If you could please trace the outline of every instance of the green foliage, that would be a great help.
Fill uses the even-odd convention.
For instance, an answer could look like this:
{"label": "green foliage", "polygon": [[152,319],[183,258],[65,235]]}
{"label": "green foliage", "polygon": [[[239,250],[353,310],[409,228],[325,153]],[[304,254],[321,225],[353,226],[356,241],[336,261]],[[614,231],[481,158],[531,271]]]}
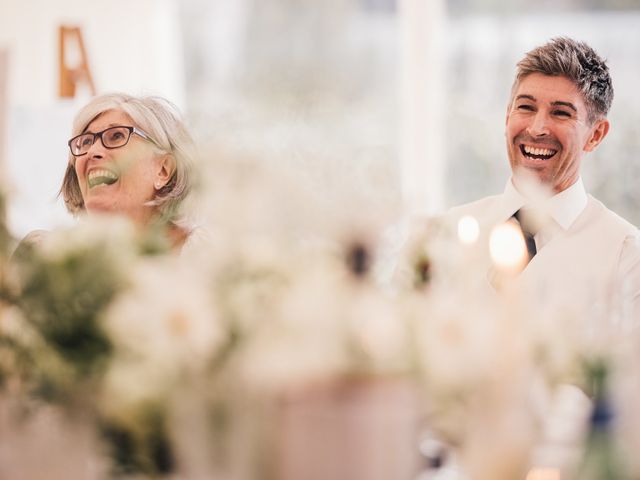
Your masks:
{"label": "green foliage", "polygon": [[5,197],[3,192],[0,188],[0,262],[4,262],[3,258],[4,259],[8,257],[8,252],[10,244],[11,238],[6,223],[6,206]]}
{"label": "green foliage", "polygon": [[597,357],[585,360],[584,365],[587,381],[593,397],[593,407],[579,472],[579,479],[584,480],[598,480],[602,479],[615,480],[627,480],[631,479],[626,462],[615,435],[615,428],[616,418],[614,405],[610,398],[610,388],[609,384],[611,367],[605,358]]}
{"label": "green foliage", "polygon": [[111,343],[100,325],[99,316],[124,285],[122,276],[104,245],[94,244],[59,255],[47,255],[34,246],[29,246],[18,259],[20,275],[20,292],[18,303],[27,321],[39,333],[46,345],[70,366],[73,374],[81,378],[102,371],[112,349]]}
{"label": "green foliage", "polygon": [[114,462],[113,473],[117,475],[140,473],[151,475],[163,475],[172,472],[175,467],[175,460],[166,427],[166,413],[165,408],[161,403],[148,402],[139,405],[136,411],[127,416],[127,422],[120,419],[103,419],[101,426],[102,437],[106,440],[111,451],[111,456]]}

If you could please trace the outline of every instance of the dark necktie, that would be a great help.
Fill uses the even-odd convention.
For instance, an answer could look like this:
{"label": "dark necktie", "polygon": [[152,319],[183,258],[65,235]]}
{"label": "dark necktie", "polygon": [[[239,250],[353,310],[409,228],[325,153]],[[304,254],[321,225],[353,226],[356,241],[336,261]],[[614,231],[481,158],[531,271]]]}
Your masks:
{"label": "dark necktie", "polygon": [[537,254],[537,250],[534,238],[535,233],[530,227],[530,222],[527,221],[526,214],[523,215],[523,211],[521,208],[512,215],[517,221],[522,231],[523,235],[526,245],[529,258],[527,264]]}

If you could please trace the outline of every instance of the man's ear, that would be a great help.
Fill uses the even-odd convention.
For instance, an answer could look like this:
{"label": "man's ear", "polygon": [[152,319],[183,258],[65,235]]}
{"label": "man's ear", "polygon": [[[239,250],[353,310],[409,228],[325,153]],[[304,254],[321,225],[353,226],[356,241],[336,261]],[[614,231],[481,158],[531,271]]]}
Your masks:
{"label": "man's ear", "polygon": [[175,159],[172,155],[168,154],[164,154],[158,158],[158,167],[155,182],[155,186],[156,190],[159,190],[167,184],[170,180],[174,173],[176,168],[176,164]]}
{"label": "man's ear", "polygon": [[589,152],[593,151],[602,141],[606,136],[608,132],[610,127],[610,122],[606,119],[602,119],[596,121],[592,127],[591,133],[584,147],[584,151]]}

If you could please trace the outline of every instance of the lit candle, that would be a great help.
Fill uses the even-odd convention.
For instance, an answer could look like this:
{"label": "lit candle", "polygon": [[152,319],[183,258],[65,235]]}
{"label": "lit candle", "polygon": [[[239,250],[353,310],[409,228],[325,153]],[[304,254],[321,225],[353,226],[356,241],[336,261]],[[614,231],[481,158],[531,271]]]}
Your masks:
{"label": "lit candle", "polygon": [[528,473],[525,480],[560,480],[561,478],[559,469],[550,468],[532,468]]}
{"label": "lit candle", "polygon": [[470,245],[474,244],[477,240],[479,236],[479,225],[477,220],[471,216],[467,215],[460,218],[457,225],[458,229],[458,237],[461,243],[466,245]]}
{"label": "lit candle", "polygon": [[524,266],[528,257],[526,245],[520,228],[512,222],[506,222],[493,228],[490,236],[489,243],[490,256],[496,267],[503,272],[519,272]]}

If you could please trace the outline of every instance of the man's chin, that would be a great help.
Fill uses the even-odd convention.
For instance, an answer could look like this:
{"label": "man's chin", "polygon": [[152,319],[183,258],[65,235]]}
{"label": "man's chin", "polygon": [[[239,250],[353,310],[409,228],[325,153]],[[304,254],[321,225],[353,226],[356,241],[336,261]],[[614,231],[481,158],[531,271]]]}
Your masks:
{"label": "man's chin", "polygon": [[529,198],[543,198],[553,196],[553,187],[546,182],[542,171],[539,169],[524,167],[519,167],[513,170],[513,178],[514,184],[520,193]]}

